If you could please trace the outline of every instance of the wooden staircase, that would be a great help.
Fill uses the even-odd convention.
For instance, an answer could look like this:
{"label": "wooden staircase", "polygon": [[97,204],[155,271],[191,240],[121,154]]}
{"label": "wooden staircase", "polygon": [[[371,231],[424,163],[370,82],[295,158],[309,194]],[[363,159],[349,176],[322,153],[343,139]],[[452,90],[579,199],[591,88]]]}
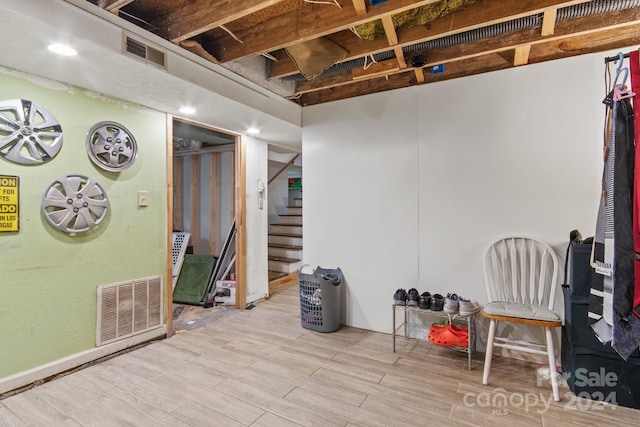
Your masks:
{"label": "wooden staircase", "polygon": [[294,275],[302,264],[302,251],[303,247],[302,238],[302,198],[296,198],[293,206],[287,206],[287,214],[280,214],[280,223],[270,225],[271,231],[268,236],[268,258],[269,280],[271,282]]}

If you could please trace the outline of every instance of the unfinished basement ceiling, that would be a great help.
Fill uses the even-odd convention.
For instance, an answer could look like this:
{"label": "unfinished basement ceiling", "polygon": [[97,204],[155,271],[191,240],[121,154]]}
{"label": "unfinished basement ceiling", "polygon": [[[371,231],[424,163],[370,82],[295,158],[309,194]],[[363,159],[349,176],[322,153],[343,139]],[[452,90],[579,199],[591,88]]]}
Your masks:
{"label": "unfinished basement ceiling", "polygon": [[150,32],[166,39],[210,61],[217,63],[294,102],[306,106],[388,90],[418,85],[585,54],[620,49],[640,44],[640,0],[541,0],[533,1],[487,0],[136,0],[86,0]]}

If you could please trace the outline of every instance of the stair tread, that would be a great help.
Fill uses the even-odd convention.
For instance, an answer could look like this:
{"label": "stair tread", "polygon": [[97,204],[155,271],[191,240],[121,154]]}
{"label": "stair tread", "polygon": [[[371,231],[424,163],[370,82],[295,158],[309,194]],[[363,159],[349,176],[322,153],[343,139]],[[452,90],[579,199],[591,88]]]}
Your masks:
{"label": "stair tread", "polygon": [[276,226],[293,227],[300,227],[303,225],[297,224],[271,224],[272,226]]}
{"label": "stair tread", "polygon": [[303,248],[302,246],[298,245],[279,244],[275,243],[270,243],[272,244],[268,244],[268,247],[278,248],[283,249],[302,250]]}
{"label": "stair tread", "polygon": [[300,214],[280,214],[277,216],[284,217],[301,217],[304,215]]}
{"label": "stair tread", "polygon": [[283,257],[275,256],[268,256],[268,260],[273,261],[278,261],[282,262],[293,263],[301,261],[300,259]]}
{"label": "stair tread", "polygon": [[304,236],[302,234],[290,233],[270,233],[267,235],[272,236],[290,237],[301,238]]}
{"label": "stair tread", "polygon": [[282,272],[278,272],[270,270],[268,271],[269,281],[271,281],[287,276],[287,273]]}

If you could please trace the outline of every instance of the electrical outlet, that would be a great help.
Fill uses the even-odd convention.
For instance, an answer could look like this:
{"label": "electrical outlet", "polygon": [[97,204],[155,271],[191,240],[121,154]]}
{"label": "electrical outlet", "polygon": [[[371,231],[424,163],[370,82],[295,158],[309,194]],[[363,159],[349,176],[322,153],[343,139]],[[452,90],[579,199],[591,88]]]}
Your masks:
{"label": "electrical outlet", "polygon": [[143,207],[145,207],[149,205],[149,198],[148,191],[139,191],[138,194],[138,206]]}

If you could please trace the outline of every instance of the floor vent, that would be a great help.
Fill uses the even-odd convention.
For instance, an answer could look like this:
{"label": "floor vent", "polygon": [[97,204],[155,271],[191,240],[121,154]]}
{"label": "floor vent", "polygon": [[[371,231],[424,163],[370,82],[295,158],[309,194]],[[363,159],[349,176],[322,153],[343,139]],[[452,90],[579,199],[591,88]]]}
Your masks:
{"label": "floor vent", "polygon": [[113,284],[99,286],[97,292],[97,320],[96,345],[101,346],[116,341],[122,340],[159,327],[163,326],[163,281],[161,276],[154,277]]}
{"label": "floor vent", "polygon": [[166,69],[165,56],[165,52],[161,51],[150,46],[125,34],[123,39],[124,43],[123,44],[124,52],[143,60],[147,63]]}

